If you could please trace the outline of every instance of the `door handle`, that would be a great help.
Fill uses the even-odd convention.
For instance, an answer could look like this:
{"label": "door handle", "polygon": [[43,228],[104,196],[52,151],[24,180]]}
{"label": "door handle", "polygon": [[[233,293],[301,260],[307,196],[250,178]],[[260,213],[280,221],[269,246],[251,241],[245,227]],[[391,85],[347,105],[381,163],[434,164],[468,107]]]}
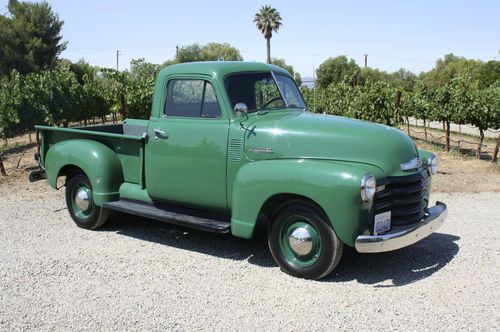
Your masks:
{"label": "door handle", "polygon": [[168,133],[161,130],[157,128],[155,130],[154,128],[155,135],[155,139],[161,138],[166,139],[170,136],[169,135]]}

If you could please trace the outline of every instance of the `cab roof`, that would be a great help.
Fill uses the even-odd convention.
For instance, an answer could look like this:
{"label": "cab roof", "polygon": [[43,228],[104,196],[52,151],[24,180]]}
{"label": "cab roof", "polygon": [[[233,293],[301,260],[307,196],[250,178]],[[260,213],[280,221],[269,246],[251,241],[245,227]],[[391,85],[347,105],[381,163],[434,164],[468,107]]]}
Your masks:
{"label": "cab roof", "polygon": [[289,72],[280,67],[270,64],[255,62],[229,61],[208,61],[204,62],[194,62],[177,64],[171,65],[161,70],[159,74],[160,78],[174,74],[203,74],[222,78],[229,74],[243,72],[260,72],[271,71],[291,76]]}

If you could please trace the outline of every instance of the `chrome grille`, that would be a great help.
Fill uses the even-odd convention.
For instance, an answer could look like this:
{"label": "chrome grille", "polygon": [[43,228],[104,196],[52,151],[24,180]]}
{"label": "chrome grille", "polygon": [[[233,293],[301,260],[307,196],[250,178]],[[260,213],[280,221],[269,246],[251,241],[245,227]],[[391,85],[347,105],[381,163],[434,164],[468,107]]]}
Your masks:
{"label": "chrome grille", "polygon": [[429,178],[426,170],[409,176],[393,177],[389,177],[385,179],[377,181],[377,186],[385,185],[385,188],[375,194],[374,203],[374,214],[378,214],[384,212],[391,211],[391,225],[396,226],[408,225],[422,220],[425,216],[425,211],[427,207],[428,199],[426,188],[428,187]]}

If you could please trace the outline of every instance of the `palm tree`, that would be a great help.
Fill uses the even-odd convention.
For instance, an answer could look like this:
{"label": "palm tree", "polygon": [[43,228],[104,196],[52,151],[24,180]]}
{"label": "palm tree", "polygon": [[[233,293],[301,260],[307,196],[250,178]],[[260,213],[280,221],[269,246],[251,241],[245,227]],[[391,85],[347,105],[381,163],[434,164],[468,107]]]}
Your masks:
{"label": "palm tree", "polygon": [[276,33],[281,25],[282,25],[280,13],[274,8],[269,5],[265,5],[260,8],[260,10],[255,16],[253,21],[264,36],[267,42],[267,63],[271,63],[270,46],[270,40],[272,37],[273,30]]}

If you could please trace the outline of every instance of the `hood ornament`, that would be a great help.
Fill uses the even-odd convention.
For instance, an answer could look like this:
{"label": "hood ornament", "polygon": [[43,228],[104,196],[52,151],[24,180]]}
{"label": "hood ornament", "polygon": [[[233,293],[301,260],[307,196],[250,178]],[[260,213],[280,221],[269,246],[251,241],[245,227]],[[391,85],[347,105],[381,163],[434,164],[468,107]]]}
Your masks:
{"label": "hood ornament", "polygon": [[419,157],[413,159],[408,162],[400,164],[402,170],[405,171],[407,170],[416,169],[422,166],[422,161]]}

